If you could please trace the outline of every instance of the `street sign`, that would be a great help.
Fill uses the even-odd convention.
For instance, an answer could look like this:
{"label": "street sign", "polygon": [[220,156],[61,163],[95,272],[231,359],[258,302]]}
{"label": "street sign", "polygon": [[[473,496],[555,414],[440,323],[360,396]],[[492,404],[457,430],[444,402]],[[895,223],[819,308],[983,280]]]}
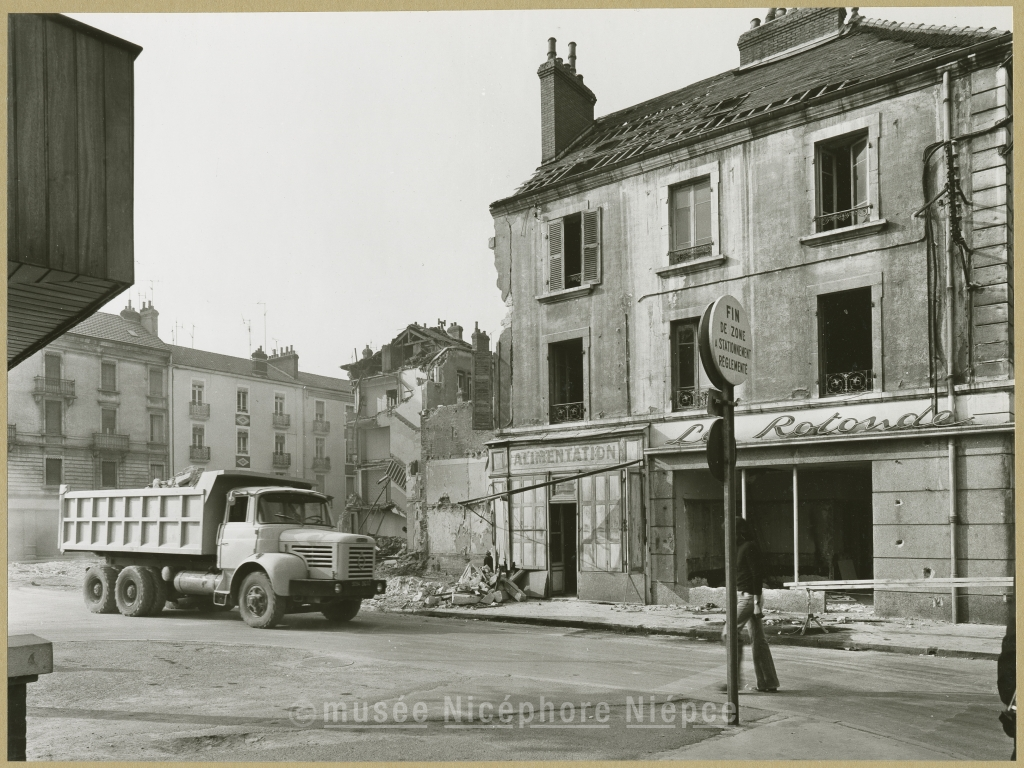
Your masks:
{"label": "street sign", "polygon": [[744,383],[749,375],[753,353],[751,333],[745,310],[735,298],[725,294],[706,308],[699,326],[699,348],[702,365],[712,382],[723,389]]}
{"label": "street sign", "polygon": [[723,419],[718,419],[711,424],[706,448],[708,467],[713,477],[721,483],[725,483],[725,474],[726,456],[723,432]]}

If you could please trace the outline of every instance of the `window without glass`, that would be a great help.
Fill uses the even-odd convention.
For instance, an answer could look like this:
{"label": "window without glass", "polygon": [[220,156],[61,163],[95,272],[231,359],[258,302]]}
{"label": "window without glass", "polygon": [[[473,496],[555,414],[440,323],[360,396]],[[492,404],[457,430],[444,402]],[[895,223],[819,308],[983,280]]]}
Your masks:
{"label": "window without glass", "polygon": [[548,228],[549,263],[548,290],[552,292],[600,282],[601,272],[600,250],[601,246],[600,208],[570,215],[550,222]]}
{"label": "window without glass", "polygon": [[868,138],[866,132],[859,132],[833,141],[820,143],[816,148],[818,214],[816,220],[816,231],[821,232],[868,222],[871,212],[868,190]]}
{"label": "window without glass", "polygon": [[871,289],[869,287],[819,296],[818,302],[820,379],[820,396],[829,396],[868,391],[873,388],[872,319]]}
{"label": "window without glass", "polygon": [[161,443],[165,442],[164,429],[164,416],[161,414],[150,414],[150,442]]}
{"label": "window without glass", "polygon": [[101,389],[107,391],[116,391],[116,364],[111,362],[103,362],[101,365]]}
{"label": "window without glass", "polygon": [[248,430],[237,430],[237,454],[248,454],[249,450],[249,434]]}
{"label": "window without glass", "polygon": [[243,388],[238,388],[236,394],[236,413],[248,413],[248,390]]}
{"label": "window without glass", "polygon": [[61,379],[61,359],[60,355],[52,354],[44,354],[44,375],[46,379]]}
{"label": "window without glass", "polygon": [[205,430],[203,426],[199,425],[193,425],[192,430],[192,447],[201,448],[205,446]]}
{"label": "window without glass", "polygon": [[277,415],[285,415],[285,395],[280,393],[275,393],[274,400],[274,413]]}
{"label": "window without glass", "polygon": [[550,344],[548,349],[549,365],[549,382],[550,404],[549,423],[584,420],[584,365],[583,342],[580,338]]}
{"label": "window without glass", "polygon": [[205,402],[204,397],[204,383],[202,382],[193,381],[191,387],[191,402],[197,405],[201,405]]}
{"label": "window without glass", "polygon": [[163,373],[160,369],[150,368],[149,371],[149,395],[155,397],[163,397],[164,393],[163,380]]}
{"label": "window without glass", "polygon": [[670,231],[671,235],[670,248],[672,252],[683,251],[699,247],[706,246],[710,256],[712,243],[711,190],[710,178],[706,178],[695,182],[673,187],[670,192]]}
{"label": "window without glass", "polygon": [[117,477],[118,463],[115,461],[101,461],[101,488],[117,488]]}
{"label": "window without glass", "polygon": [[281,454],[285,453],[286,443],[285,439],[285,435],[281,433],[275,433],[275,439],[274,450],[275,454]]}
{"label": "window without glass", "polygon": [[397,405],[398,401],[398,391],[395,389],[390,389],[386,391],[386,397],[387,407],[393,407]]}
{"label": "window without glass", "polygon": [[702,406],[702,395],[699,385],[699,358],[697,339],[698,319],[690,319],[671,323],[670,329],[672,378],[672,410],[677,411]]}
{"label": "window without glass", "polygon": [[463,400],[472,400],[472,376],[468,371],[457,370],[458,388],[462,391]]}
{"label": "window without glass", "polygon": [[105,409],[107,408],[101,410],[101,432],[104,434],[116,434],[116,428],[117,414],[116,409]]}
{"label": "window without glass", "polygon": [[56,486],[62,483],[62,478],[63,462],[61,458],[46,458],[44,464],[44,471],[45,473],[44,484],[48,486]]}
{"label": "window without glass", "polygon": [[44,405],[44,427],[46,435],[62,435],[62,402],[47,400]]}

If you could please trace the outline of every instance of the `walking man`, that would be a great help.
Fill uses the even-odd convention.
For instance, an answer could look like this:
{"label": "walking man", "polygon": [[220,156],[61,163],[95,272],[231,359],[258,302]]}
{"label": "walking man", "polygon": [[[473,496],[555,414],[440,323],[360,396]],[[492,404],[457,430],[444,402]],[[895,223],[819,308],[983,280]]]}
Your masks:
{"label": "walking man", "polygon": [[[736,518],[737,552],[736,563],[737,611],[737,629],[739,635],[741,668],[742,664],[742,626],[747,624],[752,643],[752,653],[756,679],[756,691],[773,692],[778,690],[779,684],[770,649],[765,636],[762,623],[763,614],[761,554],[749,525],[745,519]],[[722,633],[723,642],[727,636],[727,624]]]}

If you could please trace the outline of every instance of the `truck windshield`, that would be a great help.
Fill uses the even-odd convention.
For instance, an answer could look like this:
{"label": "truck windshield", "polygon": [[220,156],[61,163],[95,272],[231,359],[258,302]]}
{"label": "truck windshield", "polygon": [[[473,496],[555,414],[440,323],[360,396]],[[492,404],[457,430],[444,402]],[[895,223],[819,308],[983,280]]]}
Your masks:
{"label": "truck windshield", "polygon": [[323,500],[308,496],[284,492],[285,493],[267,493],[259,496],[257,510],[257,523],[285,523],[299,525],[314,525],[333,526],[326,504]]}

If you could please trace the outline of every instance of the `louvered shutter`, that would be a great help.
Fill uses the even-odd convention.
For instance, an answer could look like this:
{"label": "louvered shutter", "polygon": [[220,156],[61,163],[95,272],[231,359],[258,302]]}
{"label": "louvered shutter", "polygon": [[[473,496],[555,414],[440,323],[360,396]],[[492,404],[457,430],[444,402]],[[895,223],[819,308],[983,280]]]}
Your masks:
{"label": "louvered shutter", "polygon": [[582,280],[583,284],[599,282],[601,277],[600,271],[601,261],[601,242],[600,217],[601,209],[585,211],[582,215],[583,241],[583,268]]}
{"label": "louvered shutter", "polygon": [[549,227],[549,292],[564,290],[564,248],[563,221],[560,219],[550,222]]}

